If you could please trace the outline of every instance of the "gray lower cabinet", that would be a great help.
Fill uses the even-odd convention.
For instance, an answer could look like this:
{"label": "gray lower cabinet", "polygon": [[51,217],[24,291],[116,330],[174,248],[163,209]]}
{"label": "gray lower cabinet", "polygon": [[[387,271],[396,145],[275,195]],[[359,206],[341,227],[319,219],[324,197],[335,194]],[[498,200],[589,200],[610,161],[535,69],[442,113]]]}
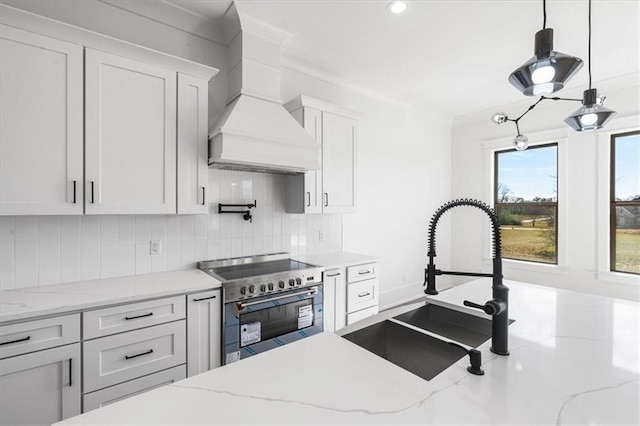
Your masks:
{"label": "gray lower cabinet", "polygon": [[28,425],[48,425],[69,417],[80,414],[81,410],[80,403],[80,343],[40,351],[0,360],[0,424],[5,425],[23,424]]}
{"label": "gray lower cabinet", "polygon": [[192,376],[220,366],[221,362],[221,344],[222,318],[221,289],[211,291],[187,295],[187,335],[188,377]]}
{"label": "gray lower cabinet", "polygon": [[186,378],[186,366],[182,365],[116,385],[84,395],[83,400],[83,411],[85,412],[106,406],[119,401],[175,382]]}

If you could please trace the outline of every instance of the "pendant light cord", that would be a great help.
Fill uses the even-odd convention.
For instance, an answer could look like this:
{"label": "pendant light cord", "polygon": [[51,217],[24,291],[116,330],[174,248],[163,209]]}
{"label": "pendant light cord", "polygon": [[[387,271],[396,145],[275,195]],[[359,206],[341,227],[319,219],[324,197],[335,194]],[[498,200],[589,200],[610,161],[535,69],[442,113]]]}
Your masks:
{"label": "pendant light cord", "polygon": [[592,1],[590,0],[588,2],[588,63],[589,85],[589,89],[593,88],[592,87],[591,64],[591,11]]}
{"label": "pendant light cord", "polygon": [[546,0],[543,0],[543,29],[546,29],[546,22],[547,18],[546,13]]}

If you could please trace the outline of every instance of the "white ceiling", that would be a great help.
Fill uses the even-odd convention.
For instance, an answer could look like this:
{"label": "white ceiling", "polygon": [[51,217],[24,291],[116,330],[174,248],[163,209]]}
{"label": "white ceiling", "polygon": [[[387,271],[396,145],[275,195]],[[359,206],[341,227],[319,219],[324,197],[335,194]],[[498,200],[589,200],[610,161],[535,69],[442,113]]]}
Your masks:
{"label": "white ceiling", "polygon": [[[445,114],[454,117],[520,101],[524,97],[506,81],[509,73],[533,55],[534,33],[542,28],[542,0],[483,0],[409,1],[408,11],[398,16],[386,11],[387,1],[352,0],[348,1],[324,0],[240,0],[237,9],[294,34],[282,45],[285,51],[307,59],[331,70],[343,80],[404,102],[438,109]],[[592,68],[594,85],[599,81],[640,72],[640,0],[593,0]],[[571,81],[569,87],[587,85],[587,0],[548,0],[547,5],[547,25],[555,31],[554,49],[580,57],[585,61],[585,67]],[[219,18],[231,1],[173,0],[174,4],[211,19]]]}

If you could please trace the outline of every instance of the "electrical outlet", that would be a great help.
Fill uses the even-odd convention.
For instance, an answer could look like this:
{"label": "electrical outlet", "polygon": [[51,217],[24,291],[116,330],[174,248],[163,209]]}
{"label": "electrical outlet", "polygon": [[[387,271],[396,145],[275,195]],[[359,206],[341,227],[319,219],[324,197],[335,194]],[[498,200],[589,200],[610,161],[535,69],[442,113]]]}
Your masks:
{"label": "electrical outlet", "polygon": [[319,231],[318,235],[318,239],[319,241],[323,241],[324,239],[324,233],[323,231]]}
{"label": "electrical outlet", "polygon": [[157,255],[161,254],[161,241],[159,240],[151,240],[150,243],[150,255]]}

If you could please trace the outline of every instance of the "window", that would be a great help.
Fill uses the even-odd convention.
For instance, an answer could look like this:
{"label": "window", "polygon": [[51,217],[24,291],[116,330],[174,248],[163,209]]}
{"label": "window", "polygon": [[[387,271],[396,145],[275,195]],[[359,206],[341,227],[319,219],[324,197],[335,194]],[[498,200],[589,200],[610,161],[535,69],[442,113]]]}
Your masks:
{"label": "window", "polygon": [[531,147],[524,151],[509,150],[495,152],[494,205],[501,224],[502,248],[503,258],[553,264],[557,264],[558,240],[557,228],[558,206],[557,194],[558,158],[558,150],[557,143]]}
{"label": "window", "polygon": [[611,135],[611,157],[610,228],[611,256],[610,267],[612,271],[640,274],[640,131]]}

